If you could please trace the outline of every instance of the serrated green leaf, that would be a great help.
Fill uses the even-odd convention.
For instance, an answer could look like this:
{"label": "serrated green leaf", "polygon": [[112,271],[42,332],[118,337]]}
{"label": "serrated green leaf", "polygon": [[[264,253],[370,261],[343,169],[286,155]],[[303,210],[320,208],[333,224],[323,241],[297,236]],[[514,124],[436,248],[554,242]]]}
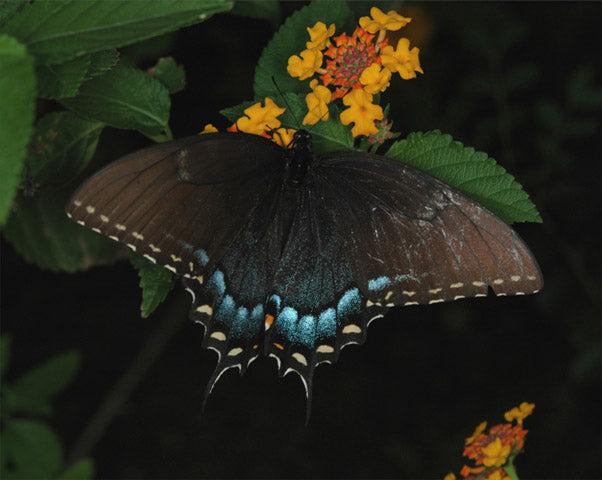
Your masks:
{"label": "serrated green leaf", "polygon": [[209,0],[141,0],[135,1],[109,0],[80,0],[76,1],[58,0],[50,2],[30,2],[9,20],[5,26],[5,32],[10,34],[21,40],[38,60],[46,65],[63,62],[78,56],[127,45],[204,21],[214,14],[229,10],[232,2]]}
{"label": "serrated green leaf", "polygon": [[0,188],[0,225],[4,224],[9,214],[12,203],[16,193],[23,167],[23,159],[33,127],[35,108],[36,87],[33,58],[28,54],[24,46],[15,39],[6,35],[0,35]]}
{"label": "serrated green leaf", "polygon": [[151,138],[155,138],[160,135],[169,135],[169,128],[168,124],[170,105],[169,91],[156,79],[136,68],[120,64],[111,70],[84,83],[80,88],[78,95],[73,98],[60,100],[65,106],[83,117],[102,122],[115,127],[125,129],[135,129]]}
{"label": "serrated green leaf", "polygon": [[38,122],[30,143],[26,160],[30,168],[35,183],[39,186],[54,185],[52,186],[63,185],[72,180],[87,166],[95,151],[100,134],[104,126],[101,122],[87,120],[70,112],[65,111],[47,114]]}
{"label": "serrated green leaf", "polygon": [[38,96],[42,98],[53,99],[74,97],[76,95],[81,84],[84,80],[90,65],[90,55],[85,55],[60,64],[50,65],[44,65],[40,64],[36,65],[36,73],[38,80]]}
{"label": "serrated green leaf", "polygon": [[467,147],[438,131],[411,133],[406,139],[395,142],[385,156],[406,163],[426,172],[457,188],[480,202],[509,223],[518,222],[542,222],[534,204],[530,200],[528,195],[509,173],[483,152],[476,152],[473,148]]}
{"label": "serrated green leaf", "polygon": [[6,239],[28,262],[36,264],[39,268],[55,271],[73,272],[87,269],[93,266],[112,263],[117,259],[125,257],[125,251],[119,244],[80,225],[68,219],[64,209],[70,194],[60,191],[37,195],[33,198],[27,198],[22,195],[18,196],[15,210],[9,218],[3,232]]}
{"label": "serrated green leaf", "polygon": [[21,396],[46,400],[51,399],[66,388],[73,379],[80,365],[80,355],[76,352],[67,352],[53,357],[28,371],[13,383],[12,387],[14,392]]}
{"label": "serrated green leaf", "polygon": [[159,59],[156,65],[150,69],[148,73],[161,82],[168,90],[171,94],[176,93],[184,89],[185,85],[185,73],[184,69],[181,65],[177,65],[175,61],[172,57],[164,57]]}
{"label": "serrated green leaf", "polygon": [[310,91],[309,86],[309,79],[302,81],[290,76],[286,70],[289,57],[306,49],[305,43],[310,39],[306,28],[311,27],[319,20],[328,25],[335,23],[338,34],[348,29],[353,29],[354,17],[346,2],[330,1],[312,2],[296,12],[288,18],[263,51],[256,68],[254,82],[254,98],[263,100],[265,96],[276,99],[280,92],[275,88],[272,78],[276,81],[279,88],[284,92],[306,93]]}
{"label": "serrated green leaf", "polygon": [[116,66],[119,60],[119,53],[115,48],[94,53],[90,55],[90,66],[87,73],[87,77],[90,78],[100,75],[105,72]]}
{"label": "serrated green leaf", "polygon": [[49,426],[41,422],[24,419],[12,419],[6,425],[2,433],[2,441],[4,453],[13,467],[7,478],[53,478],[58,471],[63,461],[63,453],[61,443]]}
{"label": "serrated green leaf", "polygon": [[134,253],[130,253],[130,260],[132,264],[138,271],[140,278],[140,286],[142,289],[142,299],[141,309],[142,317],[147,318],[165,299],[168,293],[173,289],[175,282],[175,276],[168,270],[162,266],[151,263],[143,257]]}
{"label": "serrated green leaf", "polygon": [[86,480],[92,478],[94,474],[94,464],[92,459],[88,458],[84,458],[69,467],[64,471],[56,478],[59,480]]}
{"label": "serrated green leaf", "polygon": [[2,377],[6,371],[8,367],[10,358],[11,346],[11,340],[12,340],[10,335],[3,335],[0,339],[0,377]]}

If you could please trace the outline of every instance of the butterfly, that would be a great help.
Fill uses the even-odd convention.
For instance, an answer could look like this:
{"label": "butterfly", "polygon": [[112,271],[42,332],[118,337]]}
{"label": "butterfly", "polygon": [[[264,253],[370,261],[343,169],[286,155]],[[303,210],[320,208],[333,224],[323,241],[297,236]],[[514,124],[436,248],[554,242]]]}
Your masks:
{"label": "butterfly", "polygon": [[382,316],[390,307],[433,304],[468,297],[485,297],[490,287],[496,295],[518,295],[534,293],[543,288],[542,274],[532,253],[512,228],[481,204],[429,174],[385,157],[359,151],[342,151],[313,155],[310,133],[302,130],[295,133],[293,147],[286,149],[265,138],[243,133],[209,133],[158,144],[121,158],[94,175],[75,192],[67,207],[67,215],[78,223],[119,242],[181,276],[193,299],[189,317],[205,326],[203,345],[218,352],[217,367],[208,383],[207,396],[226,369],[239,368],[241,375],[260,354],[275,358],[281,376],[294,371],[303,381],[309,405],[314,370],[320,363],[335,363],[344,346],[364,343],[369,323]]}

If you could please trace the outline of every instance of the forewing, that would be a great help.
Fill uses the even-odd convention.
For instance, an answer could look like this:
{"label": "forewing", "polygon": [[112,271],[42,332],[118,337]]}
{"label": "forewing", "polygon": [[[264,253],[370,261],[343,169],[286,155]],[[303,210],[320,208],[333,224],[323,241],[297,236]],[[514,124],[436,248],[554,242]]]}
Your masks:
{"label": "forewing", "polygon": [[74,194],[67,207],[67,214],[79,223],[127,245],[135,251],[181,275],[199,277],[211,271],[240,231],[246,219],[262,200],[278,187],[283,168],[282,149],[269,140],[254,135],[227,133],[217,133],[190,137],[149,147],[114,162],[92,177]]}
{"label": "forewing", "polygon": [[367,300],[367,305],[393,306],[435,303],[467,297],[485,296],[490,286],[497,295],[515,295],[535,293],[542,287],[543,281],[538,265],[528,248],[512,228],[483,206],[450,186],[421,171],[374,155],[355,153],[339,153],[320,157],[316,177],[322,195],[344,245],[354,276]]}

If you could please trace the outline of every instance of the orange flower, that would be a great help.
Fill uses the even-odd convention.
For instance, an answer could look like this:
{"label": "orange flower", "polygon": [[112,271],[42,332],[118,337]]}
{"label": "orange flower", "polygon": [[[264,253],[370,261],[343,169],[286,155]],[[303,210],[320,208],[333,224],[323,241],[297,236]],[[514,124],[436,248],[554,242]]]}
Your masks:
{"label": "orange flower", "polygon": [[268,130],[272,130],[280,127],[281,123],[276,117],[282,114],[286,109],[278,107],[272,99],[266,97],[264,108],[259,102],[244,110],[245,116],[241,117],[236,123],[238,131],[244,132],[257,135],[262,135]]}
{"label": "orange flower", "polygon": [[470,445],[480,433],[484,431],[487,425],[487,421],[484,421],[476,428],[472,435],[465,440],[465,445]]}
{"label": "orange flower", "polygon": [[326,87],[318,84],[318,80],[316,78],[310,82],[310,87],[313,91],[306,96],[306,103],[308,108],[308,112],[301,123],[305,124],[314,125],[321,120],[328,120],[329,116],[328,104],[331,100],[332,96],[332,92]]}
{"label": "orange flower", "polygon": [[306,43],[306,49],[314,49],[321,50],[325,48],[329,41],[329,38],[334,34],[335,30],[335,25],[331,24],[327,29],[326,25],[322,22],[318,22],[311,28],[306,28],[312,40]]}
{"label": "orange flower", "polygon": [[321,66],[323,59],[323,55],[321,51],[317,49],[308,49],[301,52],[300,57],[296,55],[289,57],[287,69],[288,73],[293,77],[297,77],[301,80],[304,80],[314,75]]}
{"label": "orange flower", "polygon": [[519,425],[522,425],[523,420],[532,413],[533,409],[534,409],[535,405],[527,402],[522,402],[519,407],[514,407],[509,411],[505,413],[504,418],[509,422],[516,420]]}
{"label": "orange flower", "polygon": [[206,124],[204,128],[200,133],[201,134],[211,133],[218,132],[218,129],[211,124],[209,123],[210,124]]}

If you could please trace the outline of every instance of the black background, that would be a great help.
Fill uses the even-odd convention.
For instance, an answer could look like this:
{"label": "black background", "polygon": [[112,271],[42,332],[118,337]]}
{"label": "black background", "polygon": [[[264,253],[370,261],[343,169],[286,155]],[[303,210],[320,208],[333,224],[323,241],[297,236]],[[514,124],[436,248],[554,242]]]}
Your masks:
{"label": "black background", "polygon": [[[91,451],[99,478],[290,477],[343,477],[440,478],[464,465],[463,441],[483,419],[492,424],[503,422],[503,413],[523,401],[536,403],[535,413],[524,422],[529,431],[524,452],[516,461],[520,478],[600,478],[601,470],[600,267],[601,172],[600,105],[572,105],[570,87],[575,74],[588,66],[600,91],[601,3],[427,3],[402,5],[397,11],[415,18],[405,34],[420,48],[424,75],[413,81],[394,80],[386,95],[397,132],[439,129],[470,146],[487,152],[518,178],[537,205],[545,223],[515,225],[539,261],[547,284],[536,296],[466,300],[450,304],[395,309],[371,326],[366,345],[346,348],[336,366],[321,366],[315,375],[312,417],[306,428],[304,388],[295,376],[278,379],[273,360],[258,359],[243,378],[229,370],[216,386],[203,415],[200,411],[205,385],[215,365],[215,354],[201,349],[202,328],[186,320],[190,297],[178,286],[150,319],[139,318],[140,293],[136,271],[125,261],[73,275],[44,272],[24,262],[9,245],[2,241],[2,330],[13,335],[13,354],[9,379],[57,353],[76,348],[83,356],[82,368],[74,384],[57,399],[53,424],[71,453],[81,447],[80,435],[106,396],[115,397],[115,383],[152,337],[167,343],[151,352],[146,373],[133,374],[125,384],[133,389]],[[252,98],[253,67],[275,30],[268,21],[221,14],[201,24],[123,52],[148,69],[158,56],[171,55],[186,68],[188,88],[172,97],[171,126],[176,137],[195,134],[208,122],[227,127],[218,110]],[[140,134],[105,128],[95,161],[97,165],[151,143]],[[513,71],[526,64],[525,78],[510,82]],[[518,31],[506,50],[500,47],[504,36]],[[283,18],[300,6],[295,3],[284,3]],[[369,7],[356,2],[352,7],[365,16]]]}

